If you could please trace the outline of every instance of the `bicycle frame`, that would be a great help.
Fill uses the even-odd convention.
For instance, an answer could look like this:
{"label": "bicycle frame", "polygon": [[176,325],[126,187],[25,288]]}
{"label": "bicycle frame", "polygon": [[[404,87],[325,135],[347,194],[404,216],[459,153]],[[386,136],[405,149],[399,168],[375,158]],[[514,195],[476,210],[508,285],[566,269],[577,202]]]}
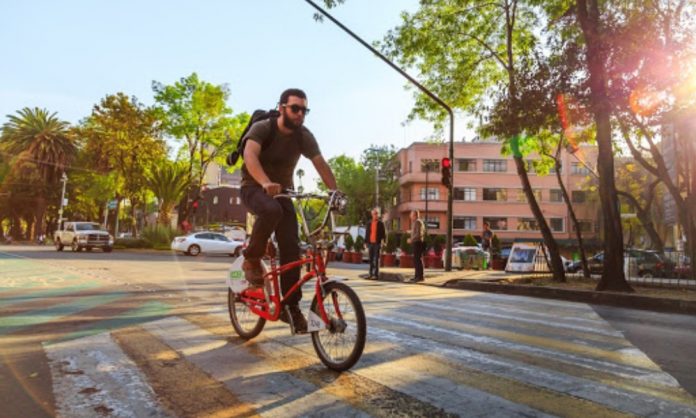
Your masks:
{"label": "bicycle frame", "polygon": [[[278,320],[285,301],[290,296],[296,292],[311,279],[316,278],[315,291],[318,303],[318,313],[324,324],[329,324],[329,319],[323,301],[325,294],[323,286],[329,279],[326,275],[326,264],[322,253],[322,249],[315,236],[329,224],[332,230],[334,226],[333,214],[336,196],[334,193],[329,200],[329,207],[322,223],[316,230],[310,233],[302,206],[298,205],[305,234],[313,241],[312,249],[308,257],[278,266],[277,267],[275,257],[270,258],[271,269],[264,277],[266,284],[265,289],[244,290],[238,296],[239,300],[247,304],[252,312],[267,320],[274,321]],[[280,289],[280,278],[281,274],[296,268],[300,269],[306,265],[311,265],[310,271],[303,276],[283,295]],[[316,195],[307,195],[285,194],[280,196],[299,199],[317,197]],[[342,317],[336,298],[333,302],[338,316]]]}

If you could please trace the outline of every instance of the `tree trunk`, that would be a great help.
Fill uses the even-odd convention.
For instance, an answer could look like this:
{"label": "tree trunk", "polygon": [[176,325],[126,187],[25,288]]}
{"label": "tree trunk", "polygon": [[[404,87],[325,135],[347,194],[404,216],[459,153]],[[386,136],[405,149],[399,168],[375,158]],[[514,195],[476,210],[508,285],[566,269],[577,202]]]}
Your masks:
{"label": "tree trunk", "polygon": [[626,198],[636,210],[636,215],[649,237],[653,248],[661,253],[664,253],[664,244],[655,227],[650,212],[650,208],[654,197],[653,192],[658,182],[656,181],[651,184],[646,200],[648,202],[645,207],[641,207],[639,203],[635,197],[628,193],[617,189],[617,194]]}
{"label": "tree trunk", "polygon": [[586,57],[590,83],[590,100],[597,130],[599,187],[600,198],[602,209],[604,240],[604,256],[602,276],[595,290],[634,291],[626,280],[623,269],[624,257],[623,235],[619,208],[616,193],[614,177],[614,165],[610,118],[611,112],[611,104],[607,95],[606,82],[606,70],[604,64],[603,43],[600,32],[599,9],[598,0],[577,0],[577,13],[586,44]]}
{"label": "tree trunk", "polygon": [[531,210],[539,226],[545,244],[550,254],[551,260],[551,266],[553,274],[553,280],[559,282],[566,282],[564,266],[560,257],[560,252],[557,244],[549,227],[533,192],[526,169],[524,159],[519,156],[514,156],[514,160],[516,164],[517,172],[520,179]]}
{"label": "tree trunk", "polygon": [[584,247],[582,232],[570,199],[570,197],[563,182],[561,173],[562,167],[560,160],[561,141],[559,141],[559,145],[554,160],[555,164],[557,181],[561,190],[564,201],[566,204],[571,221],[574,226],[581,258],[581,264],[583,272],[583,276],[588,279],[591,276]]}

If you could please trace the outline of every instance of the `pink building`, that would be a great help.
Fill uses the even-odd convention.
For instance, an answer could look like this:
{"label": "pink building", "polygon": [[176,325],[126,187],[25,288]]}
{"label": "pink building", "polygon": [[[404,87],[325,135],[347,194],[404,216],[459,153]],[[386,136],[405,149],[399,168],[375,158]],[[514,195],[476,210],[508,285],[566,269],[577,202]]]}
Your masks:
{"label": "pink building", "polygon": [[[478,238],[485,222],[489,222],[493,231],[504,241],[542,238],[527,202],[512,157],[500,155],[501,142],[456,142],[454,146],[453,177],[454,194],[453,213],[453,235],[456,242],[469,233]],[[392,215],[395,220],[394,229],[405,231],[410,228],[409,212],[413,209],[419,209],[423,220],[427,220],[430,234],[446,235],[447,188],[441,184],[440,160],[448,155],[449,145],[417,142],[396,153],[400,166],[400,191],[395,211]],[[596,197],[581,189],[591,174],[586,166],[577,159],[585,160],[590,167],[596,160],[596,147],[582,146],[575,156],[562,152],[562,173],[563,181],[571,197],[576,214],[581,223],[583,237],[592,238],[597,236],[598,203]],[[532,163],[533,156],[528,156],[528,163],[530,180],[543,212],[557,240],[575,240],[575,234],[555,173],[544,176],[534,174]]]}

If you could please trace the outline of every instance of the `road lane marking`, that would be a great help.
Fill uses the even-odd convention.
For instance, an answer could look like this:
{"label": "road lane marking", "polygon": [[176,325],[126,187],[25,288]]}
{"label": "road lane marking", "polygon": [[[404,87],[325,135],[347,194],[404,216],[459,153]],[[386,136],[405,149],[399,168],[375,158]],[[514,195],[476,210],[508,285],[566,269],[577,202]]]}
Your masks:
{"label": "road lane marking", "polygon": [[3,296],[0,300],[0,308],[5,308],[9,306],[40,301],[48,298],[67,295],[80,292],[86,290],[93,289],[102,286],[102,284],[95,282],[86,282],[80,284],[64,287],[40,290],[11,295],[12,296]]}
{"label": "road lane marking", "polygon": [[130,360],[107,333],[43,347],[49,359],[56,403],[57,416],[69,418],[92,418],[97,416],[142,417],[162,418],[171,416],[159,406],[156,396],[134,362]]}
{"label": "road lane marking", "polygon": [[165,406],[177,416],[188,417],[206,416],[211,417],[254,417],[259,416],[252,405],[242,401],[224,387],[222,383],[213,379],[182,356],[141,327],[132,327],[114,332],[113,337],[126,354],[134,361],[147,378],[154,391]]}
{"label": "road lane marking", "polygon": [[45,309],[30,311],[19,314],[4,317],[0,317],[0,335],[9,334],[28,327],[49,322],[100,306],[122,298],[127,294],[120,292],[106,294],[81,297],[74,301],[62,304],[58,304]]}

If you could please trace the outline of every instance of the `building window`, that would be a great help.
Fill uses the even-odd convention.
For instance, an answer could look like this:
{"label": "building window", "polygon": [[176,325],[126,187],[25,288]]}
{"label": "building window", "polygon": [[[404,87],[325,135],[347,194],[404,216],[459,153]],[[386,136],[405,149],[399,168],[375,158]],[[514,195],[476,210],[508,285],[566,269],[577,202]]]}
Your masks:
{"label": "building window", "polygon": [[454,188],[454,195],[452,199],[462,201],[476,201],[476,188]]}
{"label": "building window", "polygon": [[494,230],[507,230],[508,228],[508,219],[505,217],[484,217],[483,222],[489,224],[491,229]]}
{"label": "building window", "polygon": [[[549,174],[556,174],[556,167],[555,162],[549,169]],[[561,162],[560,166],[560,170],[559,170],[562,175],[563,169],[562,163]]]}
{"label": "building window", "polygon": [[561,189],[551,189],[550,192],[550,201],[553,202],[561,202],[563,198],[562,197],[562,193]]}
{"label": "building window", "polygon": [[430,172],[439,171],[440,167],[440,161],[436,159],[422,159],[420,162],[421,166],[420,171],[423,172],[429,171]]}
{"label": "building window", "polygon": [[439,188],[421,188],[420,193],[420,199],[422,200],[426,200],[426,189],[427,191],[427,200],[433,201],[434,200],[439,200]]}
{"label": "building window", "polygon": [[[592,221],[586,220],[579,220],[578,223],[579,228],[581,232],[591,232],[593,229],[593,225]],[[573,232],[577,231],[576,227],[577,226],[573,225]]]}
{"label": "building window", "polygon": [[218,196],[214,196],[213,199],[213,204],[216,205],[218,204]]}
{"label": "building window", "polygon": [[585,191],[579,191],[575,190],[577,191],[572,191],[571,200],[574,203],[584,203],[586,200],[586,195]]}
{"label": "building window", "polygon": [[457,164],[456,167],[458,172],[472,172],[476,171],[476,160],[474,159],[458,159],[456,160]]}
{"label": "building window", "polygon": [[489,159],[483,161],[483,172],[507,172],[507,160],[487,160]]}
{"label": "building window", "polygon": [[[524,190],[519,190],[518,193],[518,202],[527,202],[527,198],[525,193]],[[536,198],[537,202],[541,202],[542,200],[542,193],[540,189],[533,189],[533,192]]]}
{"label": "building window", "polygon": [[409,167],[408,172],[411,173],[412,171],[412,161],[409,161],[408,165]]}
{"label": "building window", "polygon": [[473,230],[477,230],[476,217],[453,217],[453,228],[456,229]]}
{"label": "building window", "polygon": [[552,231],[557,232],[564,232],[564,219],[562,218],[550,218],[550,224]]}
{"label": "building window", "polygon": [[571,174],[574,175],[583,175],[585,176],[590,174],[590,172],[588,168],[583,164],[578,162],[573,162],[571,166]]}
{"label": "building window", "polygon": [[439,217],[434,215],[435,216],[429,216],[425,218],[425,222],[428,228],[435,229],[439,229],[440,227],[440,219]]}
{"label": "building window", "polygon": [[234,201],[234,199],[235,198],[231,197],[229,199],[229,204],[231,205],[235,204],[233,203]]}
{"label": "building window", "polygon": [[517,230],[520,231],[536,231],[540,230],[538,223],[535,218],[518,218]]}
{"label": "building window", "polygon": [[533,160],[527,160],[526,163],[526,167],[527,173],[533,174],[536,173],[536,172]]}
{"label": "building window", "polygon": [[506,189],[496,188],[483,188],[483,201],[507,201],[507,196]]}

